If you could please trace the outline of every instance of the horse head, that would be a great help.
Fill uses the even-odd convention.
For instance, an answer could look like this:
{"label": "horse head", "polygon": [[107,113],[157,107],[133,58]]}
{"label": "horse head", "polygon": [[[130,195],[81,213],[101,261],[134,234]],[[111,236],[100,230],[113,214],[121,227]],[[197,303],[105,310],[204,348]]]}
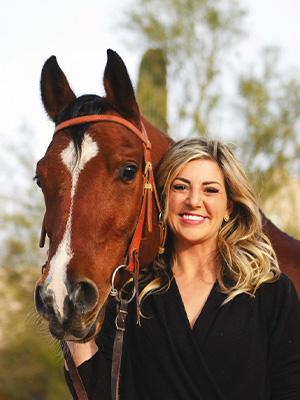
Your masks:
{"label": "horse head", "polygon": [[[99,331],[103,321],[106,303],[111,289],[111,277],[117,266],[124,263],[131,239],[134,234],[142,204],[145,162],[145,144],[133,131],[142,132],[145,126],[152,148],[152,163],[154,170],[169,145],[171,140],[141,117],[131,82],[124,62],[115,52],[108,50],[108,57],[104,75],[104,85],[106,96],[86,95],[77,98],[70,87],[66,77],[54,57],[49,58],[42,69],[41,80],[41,96],[46,111],[57,128],[44,157],[36,164],[36,180],[43,192],[46,209],[43,225],[43,232],[49,236],[48,259],[42,269],[42,273],[35,290],[35,299],[37,311],[48,321],[51,334],[59,339],[79,341],[87,341]],[[158,251],[159,241],[157,208],[153,204],[153,229],[144,235],[139,256],[142,266],[150,265]],[[89,115],[114,116],[130,123],[128,127],[110,120],[92,121],[68,126],[62,125],[67,121]],[[119,288],[128,278],[128,272],[117,276]]]}

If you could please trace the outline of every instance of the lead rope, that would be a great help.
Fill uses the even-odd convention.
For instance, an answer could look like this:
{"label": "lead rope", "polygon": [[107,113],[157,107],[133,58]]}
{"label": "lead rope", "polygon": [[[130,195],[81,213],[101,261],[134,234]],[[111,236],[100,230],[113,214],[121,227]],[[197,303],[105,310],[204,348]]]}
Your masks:
{"label": "lead rope", "polygon": [[115,287],[115,277],[119,270],[123,268],[127,269],[127,264],[122,264],[116,268],[112,276],[111,283],[111,288],[110,295],[116,299],[117,303],[117,315],[115,319],[116,333],[114,341],[112,357],[111,378],[111,388],[112,400],[119,400],[120,376],[120,372],[121,366],[123,345],[124,335],[126,324],[126,320],[128,313],[128,304],[133,300],[136,295],[136,286],[134,285],[132,294],[129,299],[122,298],[122,288],[119,292]]}
{"label": "lead rope", "polygon": [[111,373],[111,386],[112,400],[119,400],[120,375],[121,364],[122,358],[122,354],[124,335],[127,315],[128,313],[128,303],[125,299],[121,299],[118,308],[118,313],[115,321],[116,327],[116,333],[114,341],[113,350],[112,362]]}
{"label": "lead rope", "polygon": [[74,361],[68,346],[66,342],[62,340],[60,343],[60,346],[64,355],[64,356],[68,369],[74,389],[76,393],[77,397],[78,400],[88,400],[88,397],[82,381]]}

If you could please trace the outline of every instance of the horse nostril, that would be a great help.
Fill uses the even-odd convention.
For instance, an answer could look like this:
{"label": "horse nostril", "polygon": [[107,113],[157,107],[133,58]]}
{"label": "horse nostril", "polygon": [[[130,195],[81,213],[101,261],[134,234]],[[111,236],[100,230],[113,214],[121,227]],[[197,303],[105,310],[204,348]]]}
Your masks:
{"label": "horse nostril", "polygon": [[55,314],[54,307],[54,298],[52,293],[45,292],[44,287],[40,285],[38,285],[35,290],[35,302],[36,308],[38,312],[46,317],[46,315]]}
{"label": "horse nostril", "polygon": [[35,304],[36,308],[39,313],[44,313],[45,311],[45,306],[42,295],[42,290],[43,290],[42,286],[38,285],[37,285],[35,289]]}
{"label": "horse nostril", "polygon": [[36,308],[39,313],[45,314],[49,314],[54,313],[53,302],[54,304],[54,298],[52,294],[46,293],[45,292],[43,286],[38,285],[36,288],[35,293],[35,300]]}
{"label": "horse nostril", "polygon": [[82,281],[77,284],[75,289],[71,296],[74,306],[78,311],[84,314],[92,310],[96,306],[98,298],[98,290],[95,284],[90,281]]}

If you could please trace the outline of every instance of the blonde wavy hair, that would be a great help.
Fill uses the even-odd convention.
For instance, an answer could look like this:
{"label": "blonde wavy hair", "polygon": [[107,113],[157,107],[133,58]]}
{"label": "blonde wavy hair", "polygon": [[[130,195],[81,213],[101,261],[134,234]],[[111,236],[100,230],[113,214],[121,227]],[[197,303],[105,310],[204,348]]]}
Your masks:
{"label": "blonde wavy hair", "polygon": [[[157,172],[156,181],[161,201],[163,212],[163,220],[167,224],[169,194],[172,183],[186,164],[193,160],[200,159],[208,159],[216,162],[223,173],[228,200],[232,206],[229,221],[222,224],[218,235],[217,254],[220,266],[217,276],[217,281],[222,292],[227,294],[224,304],[230,301],[243,292],[253,297],[257,290],[263,283],[274,282],[280,276],[280,271],[275,253],[269,240],[262,230],[261,216],[254,192],[243,169],[228,146],[216,140],[204,138],[180,140],[168,150],[161,161]],[[170,280],[167,270],[172,262],[173,255],[172,238],[172,233],[168,231],[165,253],[157,257],[151,268],[143,272],[144,289],[140,293],[139,302],[151,293],[161,291],[168,288],[170,284]]]}

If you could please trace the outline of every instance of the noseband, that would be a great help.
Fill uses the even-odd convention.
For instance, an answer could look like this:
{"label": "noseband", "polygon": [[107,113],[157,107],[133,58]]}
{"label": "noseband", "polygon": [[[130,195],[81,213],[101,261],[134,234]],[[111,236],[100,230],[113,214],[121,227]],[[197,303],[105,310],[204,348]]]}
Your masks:
{"label": "noseband", "polygon": [[[145,128],[141,120],[140,122],[141,130],[130,122],[119,116],[106,114],[100,115],[95,114],[85,116],[75,117],[60,123],[55,128],[54,135],[67,128],[84,124],[104,122],[109,122],[121,125],[125,127],[132,133],[139,138],[143,146],[143,155],[144,163],[143,180],[142,203],[136,227],[129,246],[127,256],[125,257],[128,261],[127,265],[122,265],[116,268],[113,274],[111,295],[115,297],[119,302],[118,313],[116,319],[116,335],[114,344],[112,366],[112,395],[113,399],[118,399],[119,385],[119,377],[122,352],[123,334],[125,329],[125,325],[127,312],[127,305],[132,299],[134,295],[139,296],[138,286],[139,270],[139,253],[145,221],[147,221],[147,226],[148,232],[152,232],[152,214],[153,196],[155,201],[159,217],[160,243],[158,254],[164,253],[164,245],[166,234],[165,227],[161,219],[162,214],[155,183],[151,157],[151,145]],[[134,285],[133,296],[128,300],[122,299],[122,295],[119,295],[117,291],[114,287],[114,277],[121,267],[125,267],[134,277]],[[87,396],[71,354],[66,344],[63,341],[61,344],[75,390],[79,400],[87,400]],[[44,246],[46,234],[45,223],[45,216],[44,218],[41,232],[40,243],[40,247]],[[137,317],[139,318],[139,309],[137,300]]]}

